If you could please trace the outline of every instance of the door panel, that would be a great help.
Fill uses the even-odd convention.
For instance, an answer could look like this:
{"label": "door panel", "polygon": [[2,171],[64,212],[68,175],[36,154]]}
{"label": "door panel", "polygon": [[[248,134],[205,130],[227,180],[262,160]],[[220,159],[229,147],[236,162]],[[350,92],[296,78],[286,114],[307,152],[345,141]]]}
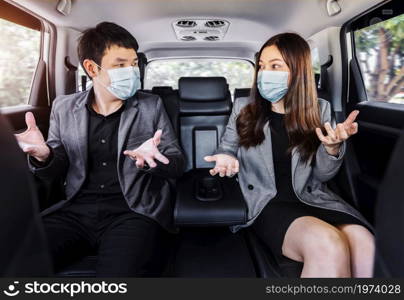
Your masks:
{"label": "door panel", "polygon": [[359,110],[358,122],[359,128],[358,132],[353,140],[353,145],[357,159],[360,171],[356,179],[358,201],[363,210],[369,217],[373,219],[374,211],[379,187],[384,175],[400,133],[403,131],[404,121],[404,105],[385,103],[375,103],[368,101],[357,104],[355,108]]}
{"label": "door panel", "polygon": [[[345,52],[347,73],[342,77],[345,83],[344,92],[347,97],[346,114],[355,109],[360,111],[357,120],[359,126],[357,134],[350,139],[352,151],[351,163],[347,165],[359,206],[364,214],[372,221],[380,185],[390,161],[391,155],[400,135],[404,129],[404,75],[401,71],[404,63],[402,47],[402,30],[404,26],[404,8],[400,5],[400,1],[394,0],[385,2],[367,12],[344,25],[341,32],[341,41],[345,49],[349,49],[345,43],[352,43],[352,59],[348,61],[348,54]],[[386,11],[392,12],[386,15]]]}
{"label": "door panel", "polygon": [[33,113],[37,123],[37,125],[46,139],[47,137],[49,125],[50,107],[36,107],[27,105],[25,106],[3,109],[2,113],[8,120],[15,132],[18,133],[22,132],[26,130],[25,115],[26,112],[31,112]]}

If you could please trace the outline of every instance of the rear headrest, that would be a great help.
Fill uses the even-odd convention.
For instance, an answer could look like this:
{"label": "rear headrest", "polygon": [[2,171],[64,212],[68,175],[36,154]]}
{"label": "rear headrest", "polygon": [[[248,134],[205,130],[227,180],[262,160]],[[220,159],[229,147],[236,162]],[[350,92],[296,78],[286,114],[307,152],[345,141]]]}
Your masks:
{"label": "rear headrest", "polygon": [[188,101],[213,101],[224,100],[227,98],[228,90],[227,80],[223,77],[183,77],[179,79],[179,96],[181,100]]}
{"label": "rear headrest", "polygon": [[173,93],[174,90],[173,89],[171,86],[154,86],[152,89],[152,93],[153,93],[157,94],[161,96],[162,95]]}
{"label": "rear headrest", "polygon": [[139,52],[137,53],[138,59],[138,64],[140,72],[140,77],[142,89],[144,86],[144,76],[145,68],[147,64],[147,59],[145,54],[141,52]]}

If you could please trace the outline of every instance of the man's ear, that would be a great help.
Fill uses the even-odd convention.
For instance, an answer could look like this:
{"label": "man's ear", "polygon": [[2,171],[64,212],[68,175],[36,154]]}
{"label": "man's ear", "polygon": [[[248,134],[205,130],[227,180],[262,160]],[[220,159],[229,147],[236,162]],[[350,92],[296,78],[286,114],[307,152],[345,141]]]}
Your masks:
{"label": "man's ear", "polygon": [[83,62],[83,66],[86,72],[89,76],[92,79],[98,75],[99,73],[99,69],[97,65],[91,60],[89,59],[85,59]]}

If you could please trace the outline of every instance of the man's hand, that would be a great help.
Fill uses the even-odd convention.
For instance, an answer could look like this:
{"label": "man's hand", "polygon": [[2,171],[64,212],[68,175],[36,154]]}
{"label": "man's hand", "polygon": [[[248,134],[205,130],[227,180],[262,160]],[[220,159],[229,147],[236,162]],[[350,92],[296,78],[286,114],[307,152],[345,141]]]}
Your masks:
{"label": "man's hand", "polygon": [[359,112],[358,110],[354,110],[343,123],[338,123],[335,129],[332,128],[329,122],[325,122],[324,126],[327,132],[327,136],[324,136],[320,128],[316,128],[316,133],[321,142],[323,143],[326,150],[330,155],[337,155],[339,150],[340,144],[351,136],[358,132],[358,123],[354,122]]}
{"label": "man's hand", "polygon": [[225,175],[229,177],[233,177],[235,174],[239,172],[239,163],[237,159],[232,156],[225,154],[216,154],[216,155],[204,157],[205,161],[210,162],[211,162],[215,161],[216,163],[214,168],[210,170],[209,171],[212,176],[216,175],[218,172],[220,177],[224,177]]}
{"label": "man's hand", "polygon": [[21,149],[26,153],[35,158],[39,161],[43,162],[48,158],[50,154],[50,150],[44,139],[42,134],[36,124],[34,116],[30,111],[25,114],[25,119],[27,128],[25,132],[18,134],[14,134],[17,140]]}
{"label": "man's hand", "polygon": [[163,155],[159,151],[157,147],[160,143],[161,140],[162,130],[160,129],[156,131],[153,137],[146,141],[139,147],[133,150],[125,150],[122,154],[129,156],[131,159],[136,161],[136,167],[143,168],[145,162],[152,168],[156,167],[157,165],[154,160],[155,159],[165,164],[169,164],[169,160]]}

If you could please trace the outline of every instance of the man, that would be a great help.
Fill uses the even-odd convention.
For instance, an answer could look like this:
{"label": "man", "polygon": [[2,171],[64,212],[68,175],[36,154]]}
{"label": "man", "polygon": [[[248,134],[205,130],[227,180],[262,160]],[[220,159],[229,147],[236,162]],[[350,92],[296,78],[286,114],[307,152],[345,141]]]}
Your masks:
{"label": "man", "polygon": [[175,179],[183,174],[184,158],[160,97],[138,91],[140,87],[139,69],[137,63],[137,41],[127,30],[113,23],[103,22],[83,33],[78,43],[78,54],[81,65],[93,82],[93,87],[88,91],[58,97],[53,103],[50,119],[49,135],[46,144],[31,112],[26,114],[27,131],[16,136],[25,153],[29,154],[29,166],[36,176],[44,180],[50,180],[61,176],[65,178],[66,201],[62,201],[43,211],[45,229],[48,237],[56,271],[66,264],[95,249],[98,253],[97,276],[152,276],[151,267],[159,251],[163,251],[162,242],[167,231],[175,232],[172,222],[171,190]]}

